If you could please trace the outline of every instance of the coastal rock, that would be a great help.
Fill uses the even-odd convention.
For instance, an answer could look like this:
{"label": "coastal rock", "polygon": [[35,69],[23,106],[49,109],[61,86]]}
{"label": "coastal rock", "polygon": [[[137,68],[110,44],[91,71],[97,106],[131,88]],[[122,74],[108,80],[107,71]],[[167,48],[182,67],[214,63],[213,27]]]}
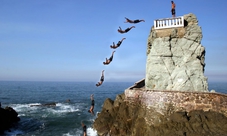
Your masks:
{"label": "coastal rock", "polygon": [[[173,112],[168,115],[159,113],[156,108],[148,108],[141,104],[137,101],[131,102],[122,100],[118,98],[125,98],[124,94],[120,94],[122,95],[118,95],[114,103],[119,103],[121,106],[108,106],[110,100],[106,100],[103,107],[102,111],[98,114],[98,118],[94,122],[93,126],[97,131],[100,136],[109,136],[107,135],[116,136],[213,136],[217,135],[223,136],[227,134],[227,118],[224,114],[212,111],[194,110],[188,112],[186,111]],[[153,120],[154,124],[149,122]]]}
{"label": "coastal rock", "polygon": [[198,26],[198,20],[194,14],[188,14],[184,15],[185,23],[185,27],[156,30],[152,28],[148,41],[147,57],[145,87],[151,90],[159,90],[182,91],[194,91],[207,92],[208,90],[207,78],[204,76],[205,58],[205,48],[201,44],[202,35],[202,31],[200,26]]}
{"label": "coastal rock", "polygon": [[18,116],[18,114],[14,109],[10,107],[6,107],[5,109],[1,108],[0,109],[0,134],[3,134],[5,130],[7,130],[11,128],[13,124],[19,121],[20,119]]}
{"label": "coastal rock", "polygon": [[148,41],[147,52],[146,77],[137,82],[126,90],[123,94],[117,95],[114,101],[108,98],[104,103],[102,110],[98,115],[93,125],[94,128],[100,136],[183,136],[226,136],[227,132],[227,95],[208,91],[207,79],[204,75],[205,61],[205,48],[201,45],[202,33],[201,29],[198,25],[198,20],[194,14],[184,15],[184,22],[185,26],[180,28],[156,29],[152,28]]}

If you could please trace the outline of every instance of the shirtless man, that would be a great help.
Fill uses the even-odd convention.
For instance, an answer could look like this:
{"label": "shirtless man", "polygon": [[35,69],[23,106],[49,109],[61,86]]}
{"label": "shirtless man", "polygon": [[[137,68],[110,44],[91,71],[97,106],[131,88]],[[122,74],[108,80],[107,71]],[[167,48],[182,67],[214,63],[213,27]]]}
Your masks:
{"label": "shirtless man", "polygon": [[105,65],[111,64],[109,63],[113,60],[113,56],[115,51],[113,51],[111,56],[108,60],[106,57],[106,61],[102,63]]}
{"label": "shirtless man", "polygon": [[89,110],[87,111],[93,114],[94,116],[94,110],[93,112],[94,108],[94,103],[95,105],[93,94],[90,96],[91,102],[91,106]]}
{"label": "shirtless man", "polygon": [[96,84],[97,87],[101,85],[102,85],[102,84],[104,80],[104,71],[103,69],[102,74],[100,81]]}
{"label": "shirtless man", "polygon": [[131,27],[124,30],[121,29],[121,27],[119,27],[118,32],[122,34],[125,33],[126,33],[132,29],[133,28],[135,28],[135,26],[131,26]]}
{"label": "shirtless man", "polygon": [[87,136],[86,131],[86,126],[82,121],[81,123],[83,130],[83,136]]}
{"label": "shirtless man", "polygon": [[135,20],[131,20],[125,17],[126,20],[125,23],[134,23],[135,24],[140,22],[144,22],[146,21],[142,19],[142,20],[137,19]]}
{"label": "shirtless man", "polygon": [[172,17],[175,17],[176,12],[175,14],[175,8],[176,6],[174,2],[172,0],[171,3],[171,9]]}
{"label": "shirtless man", "polygon": [[117,49],[116,48],[120,47],[120,46],[124,39],[125,40],[127,38],[122,38],[122,40],[120,42],[119,40],[116,46],[114,42],[112,43],[114,44],[109,46],[113,49]]}

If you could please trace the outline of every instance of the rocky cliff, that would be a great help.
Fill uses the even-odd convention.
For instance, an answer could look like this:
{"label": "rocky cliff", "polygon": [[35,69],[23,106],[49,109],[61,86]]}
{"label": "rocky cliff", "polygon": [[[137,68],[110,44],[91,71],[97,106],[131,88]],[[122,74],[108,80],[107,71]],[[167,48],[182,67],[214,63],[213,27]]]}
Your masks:
{"label": "rocky cliff", "polygon": [[105,136],[109,135],[114,136],[227,136],[227,95],[208,91],[207,79],[204,75],[204,69],[205,65],[204,61],[205,57],[205,48],[200,44],[202,36],[202,32],[195,15],[189,14],[184,16],[185,26],[178,28],[174,28],[155,30],[153,26],[148,40],[146,77],[127,89],[126,89],[124,93],[117,96],[115,100],[107,99],[104,103],[102,110],[98,115],[94,122],[93,126],[97,131],[100,136]]}
{"label": "rocky cliff", "polygon": [[20,120],[19,116],[18,118],[18,114],[13,108],[9,107],[3,108],[0,107],[0,135],[4,133],[5,130],[9,130],[12,125]]}
{"label": "rocky cliff", "polygon": [[145,80],[147,89],[157,90],[190,91],[208,91],[207,79],[204,75],[205,59],[205,48],[201,44],[202,35],[202,31],[200,26],[198,26],[198,20],[194,14],[188,14],[184,16],[184,23],[185,27],[162,29],[155,30],[154,27],[152,29],[148,39],[147,52],[146,74],[146,78]]}
{"label": "rocky cliff", "polygon": [[[170,113],[163,114],[158,111],[154,108],[149,108],[142,104],[141,104],[139,100],[127,101],[124,94],[116,96],[115,102],[110,99],[106,99],[103,106],[102,111],[98,114],[98,118],[94,122],[93,126],[97,131],[100,136],[227,136],[227,118],[224,114],[210,110],[206,111],[202,110],[181,111],[173,111],[171,106],[167,107],[170,109],[166,110]],[[225,98],[225,103],[227,100],[227,95]]]}

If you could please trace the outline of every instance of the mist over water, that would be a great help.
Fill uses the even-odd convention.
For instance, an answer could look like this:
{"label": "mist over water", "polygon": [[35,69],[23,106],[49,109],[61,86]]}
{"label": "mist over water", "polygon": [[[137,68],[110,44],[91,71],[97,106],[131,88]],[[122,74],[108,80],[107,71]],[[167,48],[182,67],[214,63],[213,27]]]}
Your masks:
{"label": "mist over water", "polygon": [[[87,127],[87,132],[88,136],[95,136],[97,135],[96,131],[92,129],[92,125],[97,115],[101,110],[102,105],[106,98],[111,98],[113,101],[118,93],[119,94],[125,92],[123,91],[135,83],[129,82],[124,82],[120,83],[114,82],[104,82],[102,86],[98,87],[95,86],[95,83],[87,82],[0,82],[0,102],[2,103],[2,107],[9,106],[17,111],[21,120],[11,130],[11,132],[5,132],[5,135],[42,136],[81,136],[83,132],[82,130],[81,123],[82,121]],[[227,93],[227,83],[223,83],[219,82],[217,83],[213,82],[209,84],[209,90],[213,89],[217,92],[223,93]],[[93,115],[87,111],[91,107],[90,95],[94,94],[95,103],[94,114]],[[49,103],[53,103],[53,102],[57,103],[55,107],[47,106],[31,106],[33,105],[37,105]],[[67,102],[68,98],[71,102]]]}

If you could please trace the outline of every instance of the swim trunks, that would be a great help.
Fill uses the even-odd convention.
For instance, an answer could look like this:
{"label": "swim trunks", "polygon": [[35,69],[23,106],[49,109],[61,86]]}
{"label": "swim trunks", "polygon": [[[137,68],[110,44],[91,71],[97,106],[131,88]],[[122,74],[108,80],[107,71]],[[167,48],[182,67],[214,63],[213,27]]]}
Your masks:
{"label": "swim trunks", "polygon": [[173,16],[174,14],[175,16],[175,9],[173,9],[171,11]]}
{"label": "swim trunks", "polygon": [[122,42],[120,41],[118,41],[117,46],[118,48],[120,46]]}
{"label": "swim trunks", "polygon": [[109,58],[110,62],[113,60],[113,55]]}
{"label": "swim trunks", "polygon": [[91,105],[94,106],[94,100],[92,100]]}
{"label": "swim trunks", "polygon": [[83,132],[87,133],[86,132],[86,125],[84,125],[83,128]]}
{"label": "swim trunks", "polygon": [[124,30],[126,31],[124,32],[128,32],[130,29],[130,28],[128,28]]}
{"label": "swim trunks", "polygon": [[134,23],[139,23],[141,21],[139,20],[134,20],[133,24]]}
{"label": "swim trunks", "polygon": [[104,75],[103,77],[102,75],[100,81],[102,81],[103,83],[104,79]]}

